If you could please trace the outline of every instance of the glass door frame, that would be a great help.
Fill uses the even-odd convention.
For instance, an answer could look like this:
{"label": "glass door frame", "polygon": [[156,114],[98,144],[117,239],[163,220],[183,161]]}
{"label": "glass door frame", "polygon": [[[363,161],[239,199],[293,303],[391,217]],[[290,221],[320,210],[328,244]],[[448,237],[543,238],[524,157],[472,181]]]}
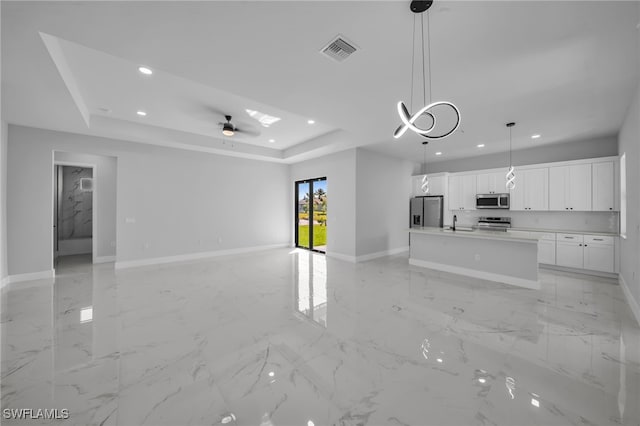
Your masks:
{"label": "glass door frame", "polygon": [[[314,182],[327,181],[327,177],[319,177],[317,178],[299,180],[294,182],[294,220],[295,236],[294,243],[296,248],[300,248],[319,253],[326,254],[326,251],[319,250],[314,248],[313,233],[313,221],[314,205],[313,201],[314,193]],[[299,184],[305,184],[305,183],[309,184],[309,212],[308,210],[309,218],[309,247],[303,247],[299,245]]]}

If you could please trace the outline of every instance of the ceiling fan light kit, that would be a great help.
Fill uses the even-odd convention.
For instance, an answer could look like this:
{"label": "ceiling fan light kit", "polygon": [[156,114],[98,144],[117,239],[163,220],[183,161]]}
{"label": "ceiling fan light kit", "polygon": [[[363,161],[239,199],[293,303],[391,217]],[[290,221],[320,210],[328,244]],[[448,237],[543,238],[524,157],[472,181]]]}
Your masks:
{"label": "ceiling fan light kit", "polygon": [[[452,102],[444,101],[431,102],[432,91],[431,90],[431,72],[429,72],[429,102],[427,105],[426,94],[425,49],[424,48],[424,14],[421,17],[422,73],[423,89],[423,102],[425,106],[412,115],[406,105],[401,101],[397,103],[397,111],[402,123],[395,131],[393,136],[397,139],[401,137],[407,130],[411,130],[416,133],[430,140],[436,140],[445,138],[455,132],[459,127],[461,120],[461,115],[459,110]],[[436,127],[435,107],[443,107],[451,109],[455,115],[455,123],[446,131],[438,135],[432,135],[431,133]],[[420,14],[428,10],[432,6],[433,0],[413,0],[410,5],[410,10],[416,14]],[[423,115],[427,117],[430,121],[430,125],[426,128],[420,128],[414,124]],[[413,107],[413,95],[414,91],[413,82],[414,60],[415,46],[413,46],[412,54],[411,102],[410,107]],[[413,42],[415,45],[415,16],[414,15]],[[431,28],[427,24],[427,37],[430,43],[429,33]],[[430,44],[429,47],[429,71],[431,67],[430,52]]]}

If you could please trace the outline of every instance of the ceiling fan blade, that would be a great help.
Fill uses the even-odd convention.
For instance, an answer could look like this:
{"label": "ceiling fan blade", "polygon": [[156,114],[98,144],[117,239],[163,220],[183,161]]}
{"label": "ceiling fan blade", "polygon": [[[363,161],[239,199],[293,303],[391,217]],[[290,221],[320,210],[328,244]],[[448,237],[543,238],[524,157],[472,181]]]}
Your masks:
{"label": "ceiling fan blade", "polygon": [[239,133],[241,133],[245,135],[256,137],[260,135],[260,132],[257,131],[252,129],[242,128],[244,129],[235,128],[235,131]]}

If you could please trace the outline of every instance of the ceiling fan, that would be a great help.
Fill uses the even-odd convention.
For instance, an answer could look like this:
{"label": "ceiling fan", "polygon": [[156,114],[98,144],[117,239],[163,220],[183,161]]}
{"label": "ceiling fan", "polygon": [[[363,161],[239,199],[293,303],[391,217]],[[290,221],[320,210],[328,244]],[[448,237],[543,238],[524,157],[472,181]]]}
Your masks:
{"label": "ceiling fan", "polygon": [[226,123],[222,122],[218,123],[220,127],[221,125],[223,135],[228,136],[232,136],[236,133],[245,133],[250,134],[253,132],[244,130],[238,128],[231,123],[232,116],[230,115],[225,115]]}

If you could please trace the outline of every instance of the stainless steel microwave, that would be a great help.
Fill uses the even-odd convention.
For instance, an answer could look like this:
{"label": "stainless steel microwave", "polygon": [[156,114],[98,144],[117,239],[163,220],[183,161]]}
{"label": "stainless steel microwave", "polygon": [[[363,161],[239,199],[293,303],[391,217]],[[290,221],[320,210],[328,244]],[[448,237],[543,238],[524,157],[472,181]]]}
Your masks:
{"label": "stainless steel microwave", "polygon": [[508,193],[501,193],[497,194],[476,194],[476,209],[510,209],[510,197]]}

